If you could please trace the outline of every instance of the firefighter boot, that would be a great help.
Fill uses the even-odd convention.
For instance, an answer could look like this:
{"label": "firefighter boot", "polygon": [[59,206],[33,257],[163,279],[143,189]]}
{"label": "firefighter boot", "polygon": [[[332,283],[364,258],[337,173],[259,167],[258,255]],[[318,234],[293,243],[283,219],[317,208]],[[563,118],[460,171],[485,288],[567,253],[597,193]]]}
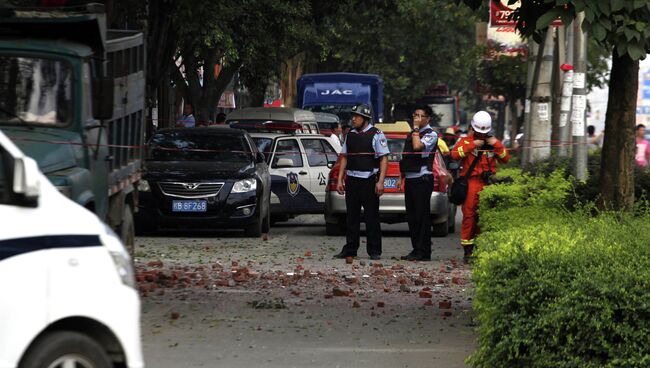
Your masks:
{"label": "firefighter boot", "polygon": [[474,258],[473,254],[474,246],[473,244],[463,245],[464,254],[463,259],[463,263],[465,264],[471,264]]}

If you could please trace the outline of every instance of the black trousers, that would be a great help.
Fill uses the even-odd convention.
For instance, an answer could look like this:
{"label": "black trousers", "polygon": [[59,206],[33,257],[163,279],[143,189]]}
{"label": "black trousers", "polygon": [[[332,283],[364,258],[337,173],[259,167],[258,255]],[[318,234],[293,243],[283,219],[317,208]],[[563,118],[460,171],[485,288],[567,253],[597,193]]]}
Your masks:
{"label": "black trousers", "polygon": [[421,177],[405,180],[405,202],[407,217],[413,252],[418,255],[428,257],[431,255],[431,217],[430,200],[433,189],[433,177],[430,175],[425,175]]}
{"label": "black trousers", "polygon": [[377,176],[373,174],[369,179],[363,179],[349,176],[346,180],[345,196],[347,213],[347,224],[346,243],[343,249],[344,254],[356,255],[359,247],[360,237],[361,208],[363,207],[366,226],[367,249],[368,255],[381,255],[382,251],[381,238],[381,231],[379,217],[379,198],[375,193],[375,188]]}

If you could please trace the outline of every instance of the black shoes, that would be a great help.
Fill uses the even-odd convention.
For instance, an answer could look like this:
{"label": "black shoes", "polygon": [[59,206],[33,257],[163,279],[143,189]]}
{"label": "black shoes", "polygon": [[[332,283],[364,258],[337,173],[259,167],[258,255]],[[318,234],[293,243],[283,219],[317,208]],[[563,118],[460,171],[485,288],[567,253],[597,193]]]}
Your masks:
{"label": "black shoes", "polygon": [[[348,257],[357,257],[357,254],[347,253],[345,251],[341,251],[341,252],[334,255],[333,258],[336,259],[345,259]],[[370,255],[369,258],[371,260],[380,260],[382,256],[378,255]]]}
{"label": "black shoes", "polygon": [[400,257],[401,260],[414,261],[431,261],[431,257],[429,256],[424,256],[417,254],[419,253],[412,252],[408,254],[408,255]]}
{"label": "black shoes", "polygon": [[345,251],[341,251],[341,252],[334,255],[333,258],[336,259],[344,259],[348,257],[354,257],[358,256],[356,254],[346,253]]}

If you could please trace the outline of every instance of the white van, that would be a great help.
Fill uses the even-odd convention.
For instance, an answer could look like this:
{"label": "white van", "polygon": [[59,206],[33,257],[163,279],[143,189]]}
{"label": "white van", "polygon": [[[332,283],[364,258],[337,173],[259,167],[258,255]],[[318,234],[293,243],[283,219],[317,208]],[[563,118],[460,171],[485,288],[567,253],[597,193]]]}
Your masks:
{"label": "white van", "polygon": [[144,367],[140,339],[140,301],[135,287],[131,259],[117,236],[93,214],[65,197],[39,172],[36,162],[23,153],[0,131],[0,367],[49,368],[81,367],[85,368]]}

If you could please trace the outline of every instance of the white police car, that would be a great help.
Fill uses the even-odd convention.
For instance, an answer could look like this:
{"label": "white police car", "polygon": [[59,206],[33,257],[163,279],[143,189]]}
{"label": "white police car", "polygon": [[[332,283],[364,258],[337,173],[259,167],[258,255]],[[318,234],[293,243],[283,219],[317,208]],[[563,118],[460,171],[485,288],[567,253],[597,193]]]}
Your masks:
{"label": "white police car", "polygon": [[298,134],[249,132],[250,136],[256,144],[259,151],[263,153],[266,157],[272,182],[271,189],[271,216],[272,222],[283,221],[298,214],[320,214],[324,213],[326,193],[330,169],[337,161],[339,150],[331,145],[327,137],[316,134]]}
{"label": "white police car", "polygon": [[140,339],[140,301],[134,286],[134,276],[130,258],[118,237],[93,214],[65,197],[39,172],[36,162],[24,154],[0,131],[0,296],[0,367],[49,368],[75,368],[144,367]]}

